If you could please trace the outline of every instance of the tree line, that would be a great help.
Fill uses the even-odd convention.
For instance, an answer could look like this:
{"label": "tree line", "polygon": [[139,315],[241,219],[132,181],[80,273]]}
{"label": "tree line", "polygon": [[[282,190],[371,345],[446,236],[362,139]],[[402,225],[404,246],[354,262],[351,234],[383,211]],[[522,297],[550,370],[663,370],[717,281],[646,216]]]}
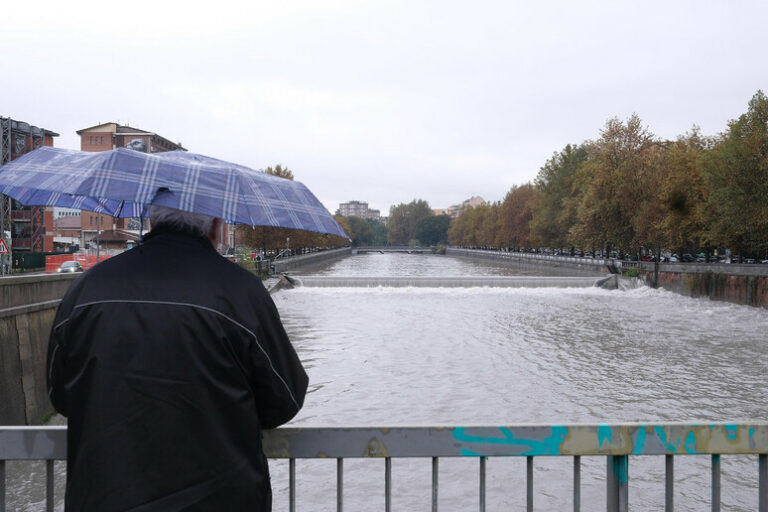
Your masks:
{"label": "tree line", "polygon": [[576,248],[629,253],[667,249],[672,251],[730,249],[739,254],[765,255],[768,248],[768,98],[759,90],[749,102],[747,112],[729,123],[726,131],[716,136],[704,136],[696,126],[673,141],[658,139],[633,115],[624,122],[616,118],[609,119],[596,140],[569,145],[553,154],[540,169],[534,182],[512,187],[503,200],[463,211],[449,228],[449,242],[454,245],[502,248]]}
{"label": "tree line", "polygon": [[[596,139],[567,145],[544,163],[533,182],[513,186],[502,200],[466,208],[454,220],[445,215],[434,215],[428,203],[420,198],[390,207],[388,223],[354,217],[335,217],[355,245],[432,245],[448,243],[459,246],[517,249],[541,248],[629,253],[658,252],[662,249],[683,253],[729,248],[735,253],[766,257],[768,249],[768,99],[762,91],[756,91],[743,115],[729,122],[725,133],[705,137],[697,126],[673,141],[657,138],[635,114],[624,120],[609,118]],[[351,244],[344,238],[278,228],[238,226],[237,239],[250,247],[279,250],[302,247],[336,247]],[[265,171],[292,180],[291,171],[278,165]]]}

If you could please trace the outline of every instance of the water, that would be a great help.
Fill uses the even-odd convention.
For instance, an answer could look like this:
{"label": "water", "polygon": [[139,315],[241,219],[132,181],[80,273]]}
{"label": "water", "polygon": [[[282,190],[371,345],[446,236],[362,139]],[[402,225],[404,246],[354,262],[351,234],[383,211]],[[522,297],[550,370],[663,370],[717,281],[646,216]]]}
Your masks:
{"label": "water", "polygon": [[[667,421],[740,421],[765,419],[768,351],[764,334],[768,328],[768,311],[678,295],[645,287],[620,292],[591,288],[295,288],[274,296],[288,331],[307,366],[312,388],[294,425],[431,425]],[[329,264],[312,274],[326,276],[443,276],[544,274],[541,268],[523,270],[491,263],[424,255],[367,254]],[[488,510],[525,510],[525,459],[491,459],[488,468]],[[345,501],[348,510],[383,509],[383,461],[348,461],[345,470]],[[568,510],[571,502],[571,458],[537,458],[535,477],[537,510]],[[477,506],[478,461],[441,460],[441,510],[465,510]],[[394,510],[426,510],[430,503],[430,461],[395,461],[393,468]],[[723,510],[756,510],[757,463],[755,457],[723,458]],[[677,457],[676,462],[676,510],[707,510],[709,506],[709,457]],[[631,457],[630,500],[633,510],[663,509],[664,496],[663,457]],[[335,510],[333,461],[299,463],[299,510]],[[605,509],[605,458],[586,458],[583,469],[582,510]],[[284,467],[273,463],[277,510],[285,498]]]}
{"label": "water", "polygon": [[[647,288],[613,291],[591,288],[374,288],[299,288],[278,292],[274,297],[286,327],[310,375],[310,389],[303,409],[293,423],[298,426],[486,424],[665,421],[760,421],[766,419],[764,392],[768,387],[768,350],[764,334],[768,329],[768,311],[677,295]],[[563,269],[521,268],[487,262],[427,255],[369,254],[350,257],[301,273],[322,276],[465,276],[576,275]],[[525,458],[490,459],[487,465],[487,511],[525,510]],[[384,510],[384,460],[349,460],[345,462],[345,511]],[[442,459],[440,467],[440,511],[476,510],[478,500],[478,460]],[[393,460],[393,511],[430,510],[431,461],[423,459]],[[535,459],[535,510],[568,510],[571,506],[572,459],[565,457]],[[335,511],[335,460],[297,462],[298,511]],[[757,509],[757,457],[722,457],[723,510],[750,511]],[[675,510],[709,510],[709,457],[675,457]],[[664,500],[664,457],[630,457],[630,510],[662,510]],[[605,510],[605,457],[582,458],[582,511]],[[287,510],[287,462],[272,461],[275,510]],[[26,483],[16,480],[8,488],[26,503],[39,501]],[[39,510],[43,507],[14,508],[11,502],[9,510]]]}

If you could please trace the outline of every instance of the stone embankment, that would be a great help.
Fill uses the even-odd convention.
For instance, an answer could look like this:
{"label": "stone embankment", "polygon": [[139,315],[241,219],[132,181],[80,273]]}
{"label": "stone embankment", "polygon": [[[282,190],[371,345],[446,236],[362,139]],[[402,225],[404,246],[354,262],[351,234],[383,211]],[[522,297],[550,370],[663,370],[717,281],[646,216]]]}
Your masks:
{"label": "stone embankment", "polygon": [[353,252],[351,247],[327,250],[298,256],[294,256],[287,258],[278,258],[271,263],[275,273],[279,273],[298,268],[304,268],[331,260],[341,258],[349,255]]}
{"label": "stone embankment", "polygon": [[640,281],[649,286],[661,288],[690,297],[706,297],[714,300],[731,302],[737,304],[768,308],[768,265],[752,264],[657,263],[647,262],[622,262],[609,259],[589,258],[574,258],[539,254],[448,248],[447,254],[457,256],[503,261],[511,264],[569,268],[578,271],[604,273],[621,271],[626,274],[636,272]]}
{"label": "stone embankment", "polygon": [[648,285],[661,288],[691,297],[706,297],[716,300],[757,307],[768,308],[768,265],[754,264],[715,264],[693,263],[658,263],[641,262],[633,264],[637,269],[639,278]]}

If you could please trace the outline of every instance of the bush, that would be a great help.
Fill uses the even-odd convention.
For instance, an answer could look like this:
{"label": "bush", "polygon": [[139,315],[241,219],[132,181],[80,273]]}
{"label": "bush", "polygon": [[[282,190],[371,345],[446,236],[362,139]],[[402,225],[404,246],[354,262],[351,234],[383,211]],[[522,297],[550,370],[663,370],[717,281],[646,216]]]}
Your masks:
{"label": "bush", "polygon": [[622,274],[626,277],[634,278],[639,277],[639,270],[636,268],[631,268],[627,269],[624,269]]}

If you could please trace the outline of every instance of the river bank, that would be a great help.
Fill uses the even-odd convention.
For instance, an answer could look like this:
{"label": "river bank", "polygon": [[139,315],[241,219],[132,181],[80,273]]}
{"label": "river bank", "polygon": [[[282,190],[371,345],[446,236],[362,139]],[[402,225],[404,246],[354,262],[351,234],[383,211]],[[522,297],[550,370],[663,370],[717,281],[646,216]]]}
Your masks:
{"label": "river bank", "polygon": [[688,297],[704,297],[713,300],[768,309],[768,265],[749,264],[660,263],[646,262],[623,262],[619,260],[594,258],[575,258],[532,253],[521,253],[448,248],[447,255],[503,262],[510,265],[516,265],[571,268],[578,271],[600,273],[618,272],[627,277],[635,277],[645,285],[655,288],[660,288]]}

